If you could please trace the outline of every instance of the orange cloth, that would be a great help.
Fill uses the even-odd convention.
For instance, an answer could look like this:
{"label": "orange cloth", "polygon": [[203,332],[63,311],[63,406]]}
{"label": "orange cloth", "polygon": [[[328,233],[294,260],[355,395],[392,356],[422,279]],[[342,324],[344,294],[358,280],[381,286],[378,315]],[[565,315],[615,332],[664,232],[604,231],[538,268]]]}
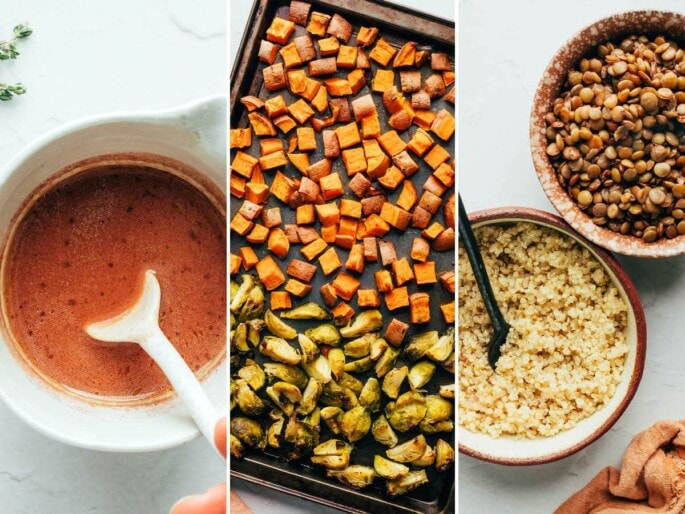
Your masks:
{"label": "orange cloth", "polygon": [[620,470],[610,466],[604,469],[587,485],[571,497],[556,510],[554,514],[616,514],[642,512],[644,513],[677,514],[685,512],[685,421],[661,421],[634,437],[626,451]]}

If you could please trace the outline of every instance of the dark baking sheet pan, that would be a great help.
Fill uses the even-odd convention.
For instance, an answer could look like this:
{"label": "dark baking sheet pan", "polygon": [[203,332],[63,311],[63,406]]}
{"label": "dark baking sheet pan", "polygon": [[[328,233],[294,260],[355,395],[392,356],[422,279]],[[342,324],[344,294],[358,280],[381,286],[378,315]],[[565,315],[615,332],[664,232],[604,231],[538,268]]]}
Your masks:
{"label": "dark baking sheet pan", "polygon": [[[454,511],[454,469],[438,474],[432,466],[426,469],[431,482],[403,496],[391,498],[385,494],[383,480],[377,479],[373,486],[360,491],[353,490],[325,476],[325,471],[310,464],[307,458],[288,463],[268,447],[265,453],[250,451],[243,460],[231,459],[230,475],[347,512],[383,514],[408,513],[445,513]],[[455,32],[453,23],[378,0],[312,0],[312,10],[332,14],[336,12],[352,23],[355,29],[350,44],[354,44],[359,26],[378,27],[381,36],[398,49],[407,41],[415,41],[419,46],[434,51],[447,52],[454,59]],[[247,111],[239,101],[242,96],[253,95],[264,100],[281,93],[288,104],[298,99],[286,90],[270,92],[263,86],[262,70],[266,66],[257,59],[259,45],[275,15],[287,19],[290,0],[256,0],[231,74],[230,111],[231,128],[248,127]],[[448,328],[439,309],[440,304],[451,302],[455,298],[439,285],[421,286],[411,285],[409,294],[421,290],[431,294],[431,323],[410,327],[405,342],[414,334],[429,330],[443,332]],[[384,454],[385,447],[376,443],[370,435],[354,445],[353,463],[372,466],[374,453]],[[412,239],[420,234],[418,229],[410,228],[403,233],[393,229],[384,239],[393,241],[399,258],[409,255]],[[334,279],[336,272],[326,277],[318,270],[311,283],[313,288],[310,294],[300,301],[293,296],[293,306],[310,300],[323,305],[319,292],[320,286]],[[437,273],[455,269],[455,252],[431,252],[429,259],[435,261]],[[436,393],[440,385],[454,382],[454,377],[439,367],[426,392]],[[367,263],[360,288],[375,288],[374,271],[381,269],[380,263]],[[420,195],[422,185],[432,170],[421,159],[415,158],[421,169],[412,176]],[[273,197],[264,208],[280,206],[284,224],[294,223],[294,212]],[[394,317],[410,324],[408,308],[389,313],[381,301],[383,315],[388,321]],[[380,93],[373,93],[383,132],[389,129]],[[440,436],[456,448],[453,432],[426,436],[432,446]],[[288,257],[279,263],[284,271],[291,258],[303,258],[299,252],[300,245],[292,245]],[[236,252],[247,243],[243,237],[231,233],[231,251]],[[369,85],[377,66],[372,60],[372,69],[366,73],[367,84],[355,97],[370,93]],[[321,134],[317,133],[318,150],[310,153],[310,161],[315,162],[323,157]],[[433,100],[432,110],[448,109],[454,115],[453,106],[442,100]],[[300,331],[318,325],[320,321],[289,322]],[[342,160],[334,159],[333,168],[346,183],[346,175]],[[252,147],[242,150],[256,156],[260,156],[258,137],[253,137]],[[231,218],[239,210],[242,200],[230,197]],[[454,156],[454,137],[448,142],[433,138]],[[282,170],[287,176],[296,177],[301,174],[289,164]],[[400,135],[405,141],[409,140],[418,127],[412,126]],[[267,254],[266,243],[254,248],[260,258]],[[345,263],[349,251],[336,247],[340,260]],[[413,431],[398,435],[401,442],[419,434]],[[286,146],[294,131],[288,134],[279,133]],[[388,201],[395,201],[401,189],[388,194]],[[261,363],[266,360],[256,351],[251,357]],[[423,65],[422,72],[424,78],[431,73],[429,65]],[[297,25],[294,37],[305,33],[305,28]],[[441,209],[432,219],[444,223]],[[322,423],[322,440],[329,437],[326,426]],[[270,184],[274,172],[265,172],[265,181]],[[364,382],[372,371],[355,376]],[[395,366],[412,364],[400,358]],[[444,200],[454,192],[452,188],[443,195]],[[346,193],[343,198],[357,198]],[[353,299],[351,305],[359,312]],[[406,382],[401,392],[408,390]],[[231,150],[231,161],[236,153]],[[399,88],[399,76],[395,81]]]}

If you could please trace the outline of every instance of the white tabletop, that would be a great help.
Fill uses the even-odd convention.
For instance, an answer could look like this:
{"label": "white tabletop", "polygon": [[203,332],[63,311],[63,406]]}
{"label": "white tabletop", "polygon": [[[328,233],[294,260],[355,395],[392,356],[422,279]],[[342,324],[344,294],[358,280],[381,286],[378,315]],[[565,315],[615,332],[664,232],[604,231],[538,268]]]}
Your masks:
{"label": "white tabletop", "polygon": [[[537,82],[551,57],[564,42],[578,30],[598,19],[618,11],[649,8],[683,11],[683,3],[676,0],[603,2],[578,0],[570,4],[544,0],[506,1],[462,0],[459,6],[460,46],[460,142],[459,188],[468,211],[499,206],[522,205],[555,212],[537,180],[531,160],[528,133],[529,115]],[[550,513],[564,500],[591,479],[606,465],[619,466],[624,451],[633,436],[659,420],[684,418],[685,384],[682,361],[677,355],[682,345],[682,308],[685,297],[685,257],[651,260],[619,257],[637,287],[645,309],[648,331],[648,345],[646,367],[640,387],[630,406],[610,431],[583,451],[556,463],[533,467],[509,468],[486,463],[464,456],[459,461],[459,512],[466,514],[491,512],[525,514]]]}
{"label": "white tabletop", "polygon": [[[340,511],[318,505],[239,480],[233,478],[231,485],[252,509],[257,514],[271,512],[281,514],[302,514],[314,512],[318,514],[332,514]],[[248,19],[251,7],[251,2],[247,1],[231,2],[229,9],[230,28],[229,39],[231,65],[237,53]],[[451,0],[392,0],[390,1],[446,19],[455,20],[455,3]]]}
{"label": "white tabletop", "polygon": [[[52,0],[23,0],[15,2],[4,2],[0,22],[0,39],[10,36],[14,24],[29,20],[36,33],[17,44],[21,54],[17,61],[0,61],[0,82],[23,82],[29,90],[25,95],[0,104],[0,168],[29,141],[66,122],[85,116],[114,111],[169,107],[212,94],[226,92],[226,28],[225,0],[203,0],[203,9],[196,9],[197,3],[183,0],[118,0],[57,2]],[[33,431],[0,403],[0,512],[12,514],[122,514],[164,514],[182,496],[203,491],[226,478],[223,466],[204,440],[199,439],[176,449],[146,454],[116,454],[81,450],[51,440]]]}

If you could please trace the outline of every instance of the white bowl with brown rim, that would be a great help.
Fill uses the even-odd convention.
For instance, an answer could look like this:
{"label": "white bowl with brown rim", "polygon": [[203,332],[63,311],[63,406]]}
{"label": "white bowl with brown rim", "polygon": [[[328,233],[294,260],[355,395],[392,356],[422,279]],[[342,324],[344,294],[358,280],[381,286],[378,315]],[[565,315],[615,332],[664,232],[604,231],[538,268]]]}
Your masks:
{"label": "white bowl with brown rim", "polygon": [[[63,170],[77,171],[74,163],[82,171],[109,163],[137,166],[148,166],[180,176],[192,185],[222,202],[221,209],[225,216],[226,180],[226,108],[224,95],[218,95],[172,109],[158,111],[114,113],[80,120],[56,129],[29,145],[0,171],[0,239],[6,244],[17,215],[34,192],[47,185]],[[71,395],[57,384],[51,384],[35,372],[14,345],[4,314],[0,331],[0,396],[19,417],[45,435],[68,444],[95,450],[134,452],[156,450],[174,447],[197,437],[200,433],[184,405],[171,392],[157,401],[144,404],[89,401]],[[226,412],[227,394],[224,350],[198,373],[205,391],[219,415]]]}
{"label": "white bowl with brown rim", "polygon": [[599,45],[607,41],[619,42],[623,37],[633,34],[661,35],[682,42],[685,31],[685,15],[680,13],[650,10],[642,10],[619,13],[602,19],[584,28],[571,37],[553,56],[540,79],[535,95],[530,120],[530,135],[532,158],[537,175],[546,194],[555,208],[574,229],[594,243],[611,251],[627,255],[655,258],[685,254],[685,237],[677,236],[672,239],[662,238],[649,243],[636,236],[622,234],[595,224],[589,216],[583,212],[560,184],[555,170],[546,152],[547,145],[545,115],[551,111],[554,101],[559,95],[566,80],[567,72]]}
{"label": "white bowl with brown rim", "polygon": [[577,233],[559,217],[540,210],[523,207],[506,207],[480,211],[470,214],[469,218],[474,229],[488,225],[506,225],[522,222],[532,223],[558,232],[588,249],[602,265],[627,307],[626,343],[628,347],[623,373],[615,394],[604,407],[579,422],[573,427],[549,437],[522,438],[506,435],[496,438],[459,427],[459,452],[482,460],[505,465],[531,465],[547,463],[564,458],[586,447],[607,432],[616,422],[628,406],[636,392],[642,376],[645,361],[646,343],[646,323],[643,309],[634,285],[619,263],[611,254],[591,243]]}

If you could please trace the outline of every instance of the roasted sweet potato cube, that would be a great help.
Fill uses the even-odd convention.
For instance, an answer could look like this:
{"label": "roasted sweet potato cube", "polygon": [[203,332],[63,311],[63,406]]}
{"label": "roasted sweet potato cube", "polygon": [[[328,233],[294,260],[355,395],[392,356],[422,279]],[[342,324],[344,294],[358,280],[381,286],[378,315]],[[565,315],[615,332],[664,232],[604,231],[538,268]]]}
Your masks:
{"label": "roasted sweet potato cube", "polygon": [[230,253],[229,265],[229,275],[236,275],[240,272],[240,268],[242,264],[242,258],[238,255]]}
{"label": "roasted sweet potato cube", "polygon": [[265,103],[261,99],[252,95],[248,95],[240,98],[240,102],[245,106],[248,112],[252,112],[263,107]]}
{"label": "roasted sweet potato cube", "polygon": [[343,248],[347,250],[350,250],[354,244],[356,238],[352,235],[343,234],[337,233],[335,240],[335,245],[339,247]]}
{"label": "roasted sweet potato cube", "polygon": [[433,215],[428,211],[420,206],[416,206],[412,213],[412,217],[411,226],[415,228],[421,229],[425,229],[428,225]]}
{"label": "roasted sweet potato cube", "polygon": [[236,213],[232,220],[230,224],[230,230],[244,237],[254,226],[254,222],[246,218],[239,213]]}
{"label": "roasted sweet potato cube", "polygon": [[314,115],[314,112],[306,101],[302,99],[299,99],[292,104],[288,106],[288,111],[293,118],[300,124],[305,123],[310,117]]}
{"label": "roasted sweet potato cube", "polygon": [[367,163],[363,149],[360,147],[347,149],[342,151],[342,158],[348,177],[367,170]]}
{"label": "roasted sweet potato cube", "polygon": [[382,93],[394,86],[394,72],[391,70],[377,69],[372,81],[371,90],[375,92],[379,92]]}
{"label": "roasted sweet potato cube", "polygon": [[[413,109],[418,110],[430,110],[431,104],[431,99],[428,93],[422,90],[413,93],[411,97],[411,105]],[[432,123],[432,120],[429,122]]]}
{"label": "roasted sweet potato cube", "polygon": [[437,283],[437,279],[435,266],[435,262],[430,261],[428,262],[421,262],[414,264],[414,272],[416,284],[419,285],[432,284]]}
{"label": "roasted sweet potato cube", "polygon": [[246,185],[244,198],[255,203],[263,204],[267,202],[269,195],[269,188],[266,184],[262,183],[248,182]]}
{"label": "roasted sweet potato cube", "polygon": [[353,29],[352,25],[340,15],[336,13],[333,16],[328,25],[326,32],[328,34],[334,36],[346,44],[348,43],[351,37]]}
{"label": "roasted sweet potato cube", "polygon": [[[424,263],[426,262],[430,252],[430,247],[428,241],[422,238],[418,237],[413,239],[412,246],[410,253],[410,257],[414,260],[420,263]],[[415,266],[415,274],[416,272],[416,264]]]}
{"label": "roasted sweet potato cube", "polygon": [[342,264],[336,251],[335,248],[331,247],[318,258],[319,265],[324,275],[328,275],[341,268]]}
{"label": "roasted sweet potato cube", "polygon": [[285,286],[285,290],[291,294],[298,297],[303,297],[309,294],[312,288],[312,286],[303,283],[295,279],[289,279]]}
{"label": "roasted sweet potato cube", "polygon": [[269,306],[272,311],[288,309],[292,308],[292,303],[290,294],[286,291],[272,291],[270,294]]}
{"label": "roasted sweet potato cube", "polygon": [[345,269],[359,273],[363,273],[364,267],[365,262],[363,252],[363,246],[360,244],[354,244],[350,250],[347,260],[345,264]]}
{"label": "roasted sweet potato cube", "polygon": [[356,122],[352,122],[350,123],[339,127],[335,129],[336,136],[337,136],[339,145],[341,149],[347,149],[362,142]]}
{"label": "roasted sweet potato cube", "polygon": [[455,315],[456,311],[455,306],[455,301],[445,304],[440,305],[440,309],[443,316],[444,320],[447,324],[454,324],[455,320]]}
{"label": "roasted sweet potato cube", "polygon": [[409,328],[409,325],[400,321],[395,318],[393,318],[387,327],[383,337],[384,339],[395,347],[400,347],[404,339]]}
{"label": "roasted sweet potato cube", "polygon": [[353,100],[351,104],[354,115],[355,120],[359,122],[364,118],[373,115],[377,115],[377,110],[373,98],[371,94],[367,94],[357,98]]}
{"label": "roasted sweet potato cube", "polygon": [[[258,166],[254,168],[252,176],[250,182],[252,183],[265,184],[264,175],[263,175],[261,167]],[[255,202],[258,203],[262,203],[260,202]]]}
{"label": "roasted sweet potato cube", "polygon": [[447,53],[439,52],[435,52],[430,55],[431,65],[431,69],[437,71],[448,71],[452,69],[449,57]]}
{"label": "roasted sweet potato cube", "polygon": [[402,103],[403,96],[398,90],[394,84],[392,87],[383,92],[382,99],[387,111],[391,114],[397,113],[403,109],[403,101]]}
{"label": "roasted sweet potato cube", "polygon": [[311,164],[307,169],[306,174],[307,176],[316,182],[320,182],[320,178],[330,175],[332,167],[332,163],[330,159],[325,158]]}
{"label": "roasted sweet potato cube", "polygon": [[281,45],[285,45],[296,28],[294,22],[275,16],[269,28],[266,30],[267,40]]}
{"label": "roasted sweet potato cube", "polygon": [[378,244],[382,266],[387,266],[397,261],[397,255],[395,249],[394,243],[391,241],[386,241],[382,240],[378,242]]}
{"label": "roasted sweet potato cube", "polygon": [[405,149],[403,151],[393,156],[393,163],[404,175],[408,177],[414,174],[419,168],[418,164],[412,159],[409,153]]}
{"label": "roasted sweet potato cube", "polygon": [[298,148],[301,152],[305,152],[309,151],[316,150],[317,146],[316,138],[314,130],[310,127],[297,127]]}
{"label": "roasted sweet potato cube", "polygon": [[456,279],[454,270],[442,272],[439,276],[439,282],[449,293],[454,294],[456,289]]}
{"label": "roasted sweet potato cube", "polygon": [[416,42],[409,41],[404,44],[400,50],[395,56],[393,63],[394,68],[414,66],[415,55],[416,47],[417,46]]}
{"label": "roasted sweet potato cube", "polygon": [[407,144],[407,148],[413,152],[417,156],[421,157],[433,146],[434,142],[430,135],[424,129],[418,128],[414,135]]}
{"label": "roasted sweet potato cube", "polygon": [[387,169],[385,173],[382,177],[378,178],[379,183],[385,188],[389,190],[393,191],[399,187],[401,183],[405,180],[406,176],[397,168],[394,166],[392,166]]}
{"label": "roasted sweet potato cube", "polygon": [[313,204],[304,204],[296,207],[296,224],[301,225],[313,224],[316,219],[315,209]]}
{"label": "roasted sweet potato cube", "polygon": [[381,237],[387,234],[390,230],[390,226],[378,214],[372,214],[364,220],[365,236],[370,237]]}
{"label": "roasted sweet potato cube", "polygon": [[286,114],[287,115],[282,115],[274,118],[273,122],[284,134],[288,132],[297,126],[296,122],[290,116]]}
{"label": "roasted sweet potato cube", "polygon": [[315,46],[311,37],[309,34],[304,34],[304,35],[294,38],[293,43],[295,46],[300,59],[304,63],[316,59],[317,55]]}
{"label": "roasted sweet potato cube", "polygon": [[454,105],[455,103],[455,89],[454,87],[442,98],[446,101]]}
{"label": "roasted sweet potato cube", "polygon": [[316,273],[317,267],[314,265],[304,261],[296,259],[292,259],[289,264],[286,270],[287,275],[303,282],[309,283]]}
{"label": "roasted sweet potato cube", "polygon": [[374,180],[379,179],[385,175],[391,164],[390,159],[382,152],[378,155],[369,156],[367,153],[367,168],[366,173],[370,179]]}
{"label": "roasted sweet potato cube", "polygon": [[443,140],[448,141],[454,133],[455,129],[455,119],[446,109],[442,109],[437,114],[431,125],[431,131]]}
{"label": "roasted sweet potato cube", "polygon": [[372,196],[368,196],[361,199],[363,216],[368,217],[374,214],[379,214],[381,210],[382,206],[386,200],[386,195],[374,195]]}
{"label": "roasted sweet potato cube", "polygon": [[392,276],[389,270],[381,270],[376,272],[375,273],[375,280],[378,291],[386,293],[391,291],[393,288]]}
{"label": "roasted sweet potato cube", "polygon": [[414,93],[420,90],[421,88],[422,79],[421,72],[417,70],[405,70],[399,72],[400,78],[401,91],[405,93]]}
{"label": "roasted sweet potato cube", "polygon": [[354,316],[355,312],[351,306],[345,302],[342,302],[330,311],[332,316],[334,324],[338,326],[342,326],[347,325]]}
{"label": "roasted sweet potato cube", "polygon": [[357,48],[357,56],[356,67],[357,69],[366,70],[371,68],[371,64],[369,59],[365,52],[361,48]]}
{"label": "roasted sweet potato cube", "polygon": [[360,281],[355,277],[345,272],[340,272],[332,282],[332,284],[338,296],[346,301],[350,301],[354,296],[360,286]]}
{"label": "roasted sweet potato cube", "polygon": [[418,200],[418,195],[415,186],[413,182],[408,180],[403,182],[403,187],[401,192],[396,202],[397,206],[404,210],[408,212],[412,209]]}
{"label": "roasted sweet potato cube", "polygon": [[446,90],[445,86],[444,81],[441,75],[437,74],[431,74],[425,81],[424,85],[424,89],[429,95],[431,99],[439,98],[445,95]]}
{"label": "roasted sweet potato cube", "polygon": [[411,281],[414,280],[414,274],[412,269],[405,256],[403,258],[396,261],[392,263],[392,272],[395,280],[395,284],[399,286]]}
{"label": "roasted sweet potato cube", "polygon": [[454,184],[455,180],[455,173],[451,166],[445,163],[443,163],[437,168],[433,174],[434,177],[438,180],[446,187],[450,187]]}
{"label": "roasted sweet potato cube", "polygon": [[254,167],[259,163],[258,159],[240,150],[236,152],[236,153],[231,165],[230,169],[239,175],[249,179],[252,175]]}
{"label": "roasted sweet potato cube", "polygon": [[292,165],[299,171],[303,174],[307,174],[307,169],[310,166],[309,155],[304,153],[299,154],[293,153],[288,153],[287,156]]}
{"label": "roasted sweet potato cube", "polygon": [[424,160],[434,171],[443,163],[449,160],[450,156],[449,152],[442,147],[438,143],[431,148],[431,150],[424,156]]}
{"label": "roasted sweet potato cube", "polygon": [[334,172],[329,175],[320,178],[319,183],[324,200],[328,201],[343,195],[344,191],[342,183],[338,172]]}
{"label": "roasted sweet potato cube", "polygon": [[[339,235],[347,235],[356,236],[357,231],[359,222],[355,218],[344,216],[342,216],[339,222],[338,231]],[[346,200],[341,200],[341,215],[342,213],[342,202]]]}
{"label": "roasted sweet potato cube", "polygon": [[398,229],[403,231],[407,229],[411,220],[411,214],[397,206],[389,202],[383,204],[381,211],[380,217],[390,225]]}
{"label": "roasted sweet potato cube", "polygon": [[262,156],[277,152],[283,152],[284,150],[283,143],[281,139],[275,138],[263,138],[259,140],[260,152]]}
{"label": "roasted sweet potato cube", "polygon": [[326,283],[320,287],[320,293],[323,301],[328,307],[332,307],[336,304],[337,300],[337,293],[334,288],[330,283]]}
{"label": "roasted sweet potato cube", "polygon": [[335,158],[340,156],[340,149],[337,137],[335,130],[331,129],[327,129],[322,132],[324,151],[324,156],[327,158]]}
{"label": "roasted sweet potato cube", "polygon": [[269,230],[261,224],[255,223],[250,232],[246,236],[246,240],[253,244],[260,244],[264,243],[267,239],[269,232]]}
{"label": "roasted sweet potato cube", "polygon": [[380,296],[377,290],[373,289],[359,289],[357,292],[357,307],[367,307],[376,308],[380,307]]}
{"label": "roasted sweet potato cube", "polygon": [[298,237],[301,243],[306,245],[319,239],[319,234],[315,227],[311,226],[303,225],[297,225],[297,231]]}
{"label": "roasted sweet potato cube", "polygon": [[286,69],[297,67],[302,65],[303,61],[301,58],[294,41],[282,47],[279,52],[283,60],[284,65]]}
{"label": "roasted sweet potato cube", "polygon": [[421,68],[425,63],[428,59],[430,53],[426,50],[417,50],[415,53],[415,62],[414,64],[416,68]]}
{"label": "roasted sweet potato cube", "polygon": [[435,113],[431,110],[417,109],[416,108],[414,117],[412,123],[424,129],[425,130],[429,130],[433,121],[435,117]]}
{"label": "roasted sweet potato cube", "polygon": [[299,236],[297,232],[298,226],[295,224],[284,224],[284,232],[290,244],[297,244],[301,243]]}
{"label": "roasted sweet potato cube", "polygon": [[245,200],[241,206],[238,212],[246,218],[252,221],[261,214],[263,207],[248,200]]}
{"label": "roasted sweet potato cube", "polygon": [[332,16],[315,11],[313,11],[310,18],[309,23],[306,28],[307,32],[317,36],[322,37],[326,35],[326,31]]}
{"label": "roasted sweet potato cube", "polygon": [[368,47],[372,45],[375,41],[378,35],[379,30],[375,27],[368,28],[366,27],[360,27],[357,37],[357,46],[362,47]]}
{"label": "roasted sweet potato cube", "polygon": [[341,199],[339,208],[341,216],[345,216],[357,219],[361,218],[362,213],[362,209],[361,202],[349,199]]}
{"label": "roasted sweet potato cube", "polygon": [[370,187],[371,183],[363,174],[355,174],[348,184],[348,187],[353,194],[359,198],[363,198]]}
{"label": "roasted sweet potato cube", "polygon": [[[321,115],[325,112],[328,107],[328,93],[326,87],[320,87],[320,83],[317,82],[319,85],[317,92],[311,100],[312,105]],[[326,119],[330,119],[330,123],[331,125],[334,121],[331,116]],[[325,120],[322,120],[322,123],[329,123]],[[314,123],[312,118],[312,124]]]}
{"label": "roasted sweet potato cube", "polygon": [[338,227],[335,225],[325,226],[321,227],[320,234],[322,239],[327,243],[331,244],[335,243],[335,240],[338,233]]}
{"label": "roasted sweet potato cube", "polygon": [[248,271],[254,267],[257,263],[259,259],[254,249],[250,246],[245,246],[240,248],[239,253],[242,260],[242,264],[245,270]]}
{"label": "roasted sweet potato cube", "polygon": [[377,243],[375,237],[363,237],[363,252],[365,260],[372,262],[376,262],[378,258]]}
{"label": "roasted sweet potato cube", "polygon": [[409,299],[408,290],[406,286],[393,289],[385,294],[385,298],[386,307],[391,311],[401,308],[409,306]]}
{"label": "roasted sweet potato cube", "polygon": [[302,247],[300,250],[303,256],[309,261],[313,260],[315,258],[324,251],[325,251],[327,247],[327,243],[320,238]]}
{"label": "roasted sweet potato cube", "polygon": [[246,184],[246,180],[232,173],[229,178],[230,186],[230,194],[241,200],[245,195]]}
{"label": "roasted sweet potato cube", "polygon": [[307,86],[307,82],[309,79],[304,69],[298,69],[296,70],[288,70],[287,75],[288,88],[291,93],[299,95],[304,92]]}
{"label": "roasted sweet potato cube", "polygon": [[413,324],[419,324],[428,323],[430,320],[430,295],[426,292],[417,292],[409,296],[410,310],[410,319]]}
{"label": "roasted sweet potato cube", "polygon": [[306,26],[311,6],[310,3],[297,0],[291,0],[288,15],[288,19],[297,25]]}
{"label": "roasted sweet potato cube", "polygon": [[411,124],[412,120],[412,116],[409,111],[403,109],[391,115],[388,121],[388,125],[392,127],[393,129],[401,131],[408,129]]}
{"label": "roasted sweet potato cube", "polygon": [[355,95],[365,86],[366,82],[364,71],[361,69],[355,69],[347,74],[347,80],[350,86],[353,95]]}
{"label": "roasted sweet potato cube", "polygon": [[377,40],[376,44],[369,54],[370,59],[374,60],[382,66],[386,67],[390,62],[397,51],[397,50],[388,43],[385,39],[381,37]]}
{"label": "roasted sweet potato cube", "polygon": [[261,169],[265,171],[283,167],[287,165],[288,161],[283,150],[268,154],[259,158],[259,164]]}
{"label": "roasted sweet potato cube", "polygon": [[277,95],[266,100],[264,107],[269,117],[273,118],[287,113],[287,106],[284,100],[282,95]]}
{"label": "roasted sweet potato cube", "polygon": [[271,194],[284,203],[288,203],[290,197],[297,189],[296,184],[289,178],[284,175],[279,171],[277,171],[274,177],[270,190]]}
{"label": "roasted sweet potato cube", "polygon": [[282,63],[276,63],[263,69],[264,86],[270,91],[273,91],[285,88],[287,84],[285,71]]}
{"label": "roasted sweet potato cube", "polygon": [[339,40],[332,36],[327,38],[318,40],[319,52],[319,56],[324,57],[334,56],[338,53],[340,46]]}
{"label": "roasted sweet potato cube", "polygon": [[350,122],[352,118],[349,103],[347,98],[334,98],[330,100],[329,105],[331,109],[331,112],[338,112],[335,116],[335,121],[339,123],[345,123]]}
{"label": "roasted sweet potato cube", "polygon": [[352,90],[349,82],[345,79],[337,77],[325,79],[324,84],[326,88],[329,95],[333,97],[337,97],[346,96],[352,95]]}
{"label": "roasted sweet potato cube", "polygon": [[338,207],[335,202],[330,202],[315,206],[316,212],[320,222],[324,226],[330,225],[337,224],[340,218],[340,212]]}
{"label": "roasted sweet potato cube", "polygon": [[451,85],[455,82],[455,75],[454,71],[450,70],[444,70],[442,76],[443,74],[443,79],[446,86],[447,87]]}
{"label": "roasted sweet potato cube", "polygon": [[258,55],[259,60],[271,66],[275,61],[278,55],[279,50],[279,46],[267,40],[262,40],[260,44]]}
{"label": "roasted sweet potato cube", "polygon": [[442,202],[441,198],[434,194],[429,191],[424,191],[421,196],[419,202],[419,206],[425,209],[431,213],[431,214],[435,214],[438,210]]}
{"label": "roasted sweet potato cube", "polygon": [[290,248],[290,244],[287,237],[282,229],[277,227],[270,230],[269,233],[267,243],[267,249],[282,260],[287,256]]}
{"label": "roasted sweet potato cube", "polygon": [[448,188],[432,174],[427,179],[423,186],[424,191],[428,191],[437,196],[441,196]]}
{"label": "roasted sweet potato cube", "polygon": [[256,268],[260,280],[266,289],[270,291],[277,288],[285,282],[285,277],[276,261],[269,255],[267,255],[257,263]]}
{"label": "roasted sweet potato cube", "polygon": [[245,148],[251,146],[252,136],[252,132],[251,128],[240,128],[236,129],[230,129],[230,148]]}
{"label": "roasted sweet potato cube", "polygon": [[330,75],[337,71],[336,57],[325,57],[323,58],[311,61],[308,64],[308,72],[311,77]]}
{"label": "roasted sweet potato cube", "polygon": [[396,155],[401,152],[406,148],[406,144],[397,133],[395,130],[389,130],[381,135],[378,139],[378,141],[385,152],[391,156]]}
{"label": "roasted sweet potato cube", "polygon": [[261,216],[262,222],[263,225],[268,228],[272,228],[281,225],[282,221],[280,208],[276,207],[264,209]]}
{"label": "roasted sweet potato cube", "polygon": [[352,46],[341,45],[338,50],[336,63],[338,68],[347,69],[352,69],[356,67],[357,48]]}
{"label": "roasted sweet potato cube", "polygon": [[431,248],[435,251],[441,252],[446,251],[453,250],[455,246],[456,242],[456,236],[453,228],[448,227],[437,236],[434,240],[430,242]]}

